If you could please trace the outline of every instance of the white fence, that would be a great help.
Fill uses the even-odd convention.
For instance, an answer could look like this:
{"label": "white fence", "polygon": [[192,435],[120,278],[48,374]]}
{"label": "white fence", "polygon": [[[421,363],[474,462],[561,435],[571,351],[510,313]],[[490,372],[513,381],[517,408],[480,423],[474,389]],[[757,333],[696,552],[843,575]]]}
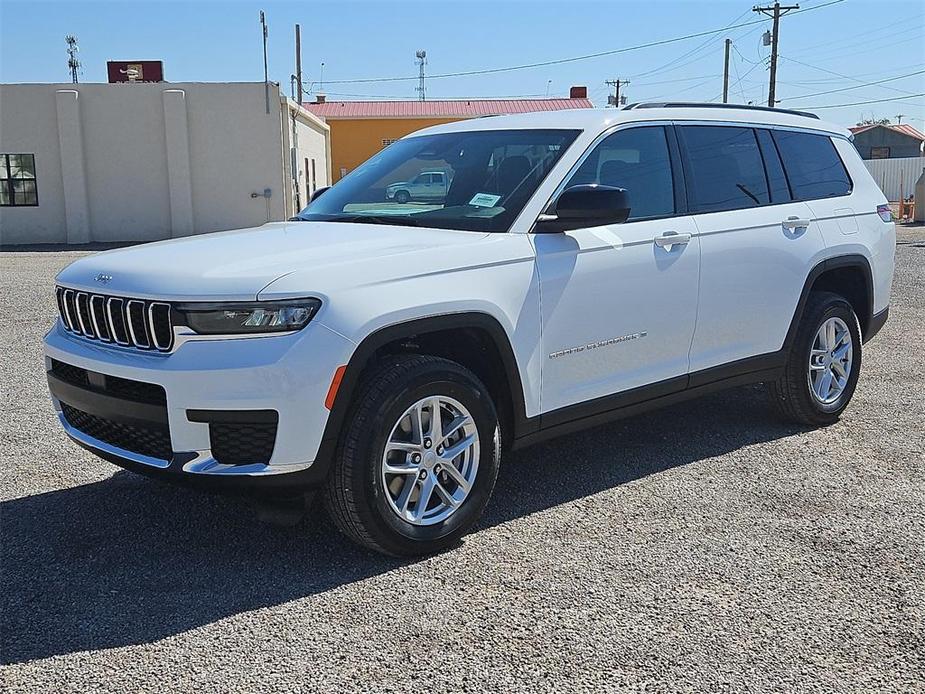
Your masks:
{"label": "white fence", "polygon": [[865,160],[866,165],[872,176],[889,201],[899,201],[901,189],[903,197],[907,198],[913,194],[915,184],[925,168],[925,157],[915,157],[911,158],[904,158]]}

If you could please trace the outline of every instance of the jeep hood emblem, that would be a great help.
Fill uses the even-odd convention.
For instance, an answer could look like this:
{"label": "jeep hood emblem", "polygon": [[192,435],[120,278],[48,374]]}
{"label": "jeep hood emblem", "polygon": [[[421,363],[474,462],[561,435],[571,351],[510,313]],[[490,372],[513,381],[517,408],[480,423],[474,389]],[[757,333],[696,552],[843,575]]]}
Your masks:
{"label": "jeep hood emblem", "polygon": [[94,279],[98,282],[104,284],[108,284],[113,280],[112,276],[104,273],[99,273]]}

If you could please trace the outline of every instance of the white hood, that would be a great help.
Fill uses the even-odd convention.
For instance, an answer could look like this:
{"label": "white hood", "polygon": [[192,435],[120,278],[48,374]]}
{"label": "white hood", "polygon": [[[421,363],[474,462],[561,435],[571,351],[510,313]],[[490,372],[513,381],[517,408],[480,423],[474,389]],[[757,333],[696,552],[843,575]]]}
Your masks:
{"label": "white hood", "polygon": [[[388,262],[390,257],[430,251],[445,257],[444,248],[460,244],[470,244],[486,236],[480,233],[370,224],[318,222],[281,222],[254,228],[209,234],[147,244],[95,254],[75,261],[59,274],[57,280],[62,285],[106,294],[168,300],[255,300],[262,289],[275,280],[297,271],[310,278],[314,272],[353,265],[355,261],[376,260],[386,275],[394,272],[397,264]],[[107,283],[96,280],[98,276],[112,277]]]}

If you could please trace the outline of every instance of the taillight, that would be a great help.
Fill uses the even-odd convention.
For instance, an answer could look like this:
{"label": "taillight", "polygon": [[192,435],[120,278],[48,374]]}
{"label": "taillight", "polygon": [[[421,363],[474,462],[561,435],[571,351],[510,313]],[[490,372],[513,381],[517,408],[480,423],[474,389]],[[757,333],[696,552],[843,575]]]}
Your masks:
{"label": "taillight", "polygon": [[892,210],[888,204],[878,205],[877,212],[881,219],[885,222],[892,222],[893,220]]}

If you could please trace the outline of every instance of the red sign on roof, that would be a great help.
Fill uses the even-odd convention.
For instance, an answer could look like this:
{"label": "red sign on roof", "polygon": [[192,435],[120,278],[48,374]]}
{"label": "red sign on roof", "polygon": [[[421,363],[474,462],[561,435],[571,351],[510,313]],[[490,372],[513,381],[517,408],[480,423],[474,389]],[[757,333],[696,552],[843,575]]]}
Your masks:
{"label": "red sign on roof", "polygon": [[164,82],[163,61],[140,60],[138,61],[107,61],[108,83],[133,82]]}

